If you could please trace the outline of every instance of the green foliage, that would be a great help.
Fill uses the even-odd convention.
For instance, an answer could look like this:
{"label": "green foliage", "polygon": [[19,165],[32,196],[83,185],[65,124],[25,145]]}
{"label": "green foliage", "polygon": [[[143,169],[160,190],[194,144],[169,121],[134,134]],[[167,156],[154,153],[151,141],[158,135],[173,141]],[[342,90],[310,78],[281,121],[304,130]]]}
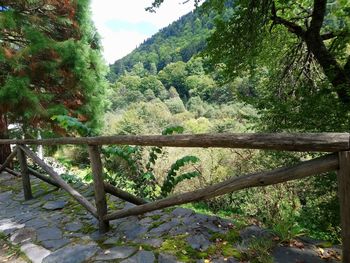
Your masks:
{"label": "green foliage", "polygon": [[53,115],[69,115],[85,123],[91,128],[97,128],[100,124],[100,117],[105,106],[103,98],[106,85],[104,78],[106,68],[101,58],[99,40],[90,18],[89,1],[80,0],[75,3],[59,0],[57,1],[3,1],[1,5],[8,7],[0,11],[0,73],[0,88],[1,120],[7,119],[9,123],[19,123],[23,128],[23,133],[27,136],[37,129],[57,132],[55,124],[50,120]]}
{"label": "green foliage", "polygon": [[178,125],[179,126],[171,126],[166,128],[162,131],[162,135],[180,134],[182,134],[184,132],[184,128],[183,127]]}
{"label": "green foliage", "polygon": [[143,43],[133,52],[111,65],[111,72],[109,76],[110,81],[114,82],[118,78],[126,71],[131,71],[134,66],[141,62],[143,64],[143,68],[148,71],[148,74],[155,75],[170,63],[180,61],[187,62],[195,55],[205,47],[205,40],[209,35],[213,27],[213,23],[211,19],[211,15],[201,14],[197,11],[184,16],[147,40]]}
{"label": "green foliage", "polygon": [[175,97],[164,101],[169,110],[172,114],[176,114],[184,112],[186,109],[183,102],[179,97]]}
{"label": "green foliage", "polygon": [[[155,175],[154,167],[160,156],[164,155],[163,149],[159,147],[152,147],[148,150],[147,161],[145,162],[142,156],[146,149],[142,147],[120,146],[108,146],[101,149],[105,159],[105,166],[107,170],[106,178],[111,183],[115,185],[120,177],[130,180],[134,183],[134,191],[139,195],[151,199],[155,199],[160,196],[165,197],[171,193],[178,183],[201,175],[199,171],[187,172],[180,172],[181,168],[185,168],[190,164],[194,164],[200,162],[199,158],[192,156],[186,156],[179,159],[171,166],[165,177],[163,185],[160,185]],[[167,135],[183,132],[183,127],[179,126],[172,126],[164,130],[162,134]]]}
{"label": "green foliage", "polygon": [[51,117],[51,120],[56,121],[58,122],[59,126],[63,128],[69,133],[76,132],[81,136],[85,137],[88,136],[92,136],[93,133],[91,129],[77,119],[69,116],[63,115],[55,115]]}
{"label": "green foliage", "polygon": [[274,246],[274,242],[269,238],[257,238],[252,240],[251,240],[249,244],[248,245],[248,250],[244,252],[244,254],[242,258],[249,261],[249,262],[256,263],[272,263],[274,262],[273,258],[271,254],[271,251]]}
{"label": "green foliage", "polygon": [[189,164],[194,164],[199,162],[200,161],[198,157],[194,156],[186,156],[179,159],[173,164],[168,172],[164,182],[161,188],[161,194],[164,198],[165,197],[170,193],[172,192],[176,185],[185,180],[200,176],[200,172],[198,171],[189,172],[178,175],[179,170],[183,167]]}

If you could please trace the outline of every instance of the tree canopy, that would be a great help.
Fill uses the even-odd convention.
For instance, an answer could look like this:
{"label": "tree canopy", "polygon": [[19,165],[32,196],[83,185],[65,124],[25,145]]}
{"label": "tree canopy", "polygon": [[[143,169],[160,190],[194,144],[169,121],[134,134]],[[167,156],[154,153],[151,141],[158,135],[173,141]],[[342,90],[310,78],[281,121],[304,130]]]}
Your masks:
{"label": "tree canopy", "polygon": [[0,138],[6,135],[7,125],[11,123],[21,124],[25,134],[30,135],[30,129],[37,128],[53,131],[59,131],[57,127],[51,118],[55,115],[68,115],[88,124],[92,127],[98,126],[98,114],[102,113],[103,105],[102,97],[106,86],[104,76],[106,70],[100,54],[99,38],[90,18],[89,0],[60,0],[8,1],[0,1],[0,128]]}
{"label": "tree canopy", "polygon": [[[312,73],[320,68],[332,87],[329,92],[335,92],[342,103],[350,104],[350,59],[348,47],[350,40],[350,2],[341,0],[337,1],[318,0],[310,1],[280,1],[264,0],[258,1],[242,0],[236,2],[233,14],[228,20],[222,19],[217,24],[217,29],[209,41],[208,53],[214,63],[225,63],[227,76],[231,76],[249,68],[247,67],[256,67],[257,59],[266,49],[270,49],[279,48],[278,57],[275,52],[270,52],[274,55],[267,59],[274,60],[284,58],[284,74],[299,74],[304,75]],[[317,63],[316,67],[310,68],[313,61]],[[277,34],[283,37],[276,37]]]}
{"label": "tree canopy", "polygon": [[[209,38],[205,54],[226,81],[231,81],[238,77],[250,76],[247,85],[254,87],[256,97],[249,96],[241,99],[253,104],[263,113],[261,120],[270,125],[270,130],[319,130],[328,131],[333,130],[340,131],[349,130],[350,78],[350,2],[345,0],[304,0],[300,1],[262,0],[255,1],[249,0],[228,1],[224,0],[210,0],[204,2],[203,6],[206,11],[216,10],[222,14],[216,17],[216,27],[214,32]],[[165,0],[156,0],[148,10],[154,11]],[[310,108],[314,109],[310,115]]]}

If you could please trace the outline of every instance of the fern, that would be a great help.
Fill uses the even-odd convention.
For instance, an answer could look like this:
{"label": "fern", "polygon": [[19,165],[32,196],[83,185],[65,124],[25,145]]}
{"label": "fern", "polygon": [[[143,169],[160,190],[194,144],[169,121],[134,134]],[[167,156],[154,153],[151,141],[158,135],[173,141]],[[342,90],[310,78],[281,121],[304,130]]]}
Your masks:
{"label": "fern", "polygon": [[187,179],[190,179],[198,176],[201,174],[197,171],[195,171],[178,175],[178,171],[183,167],[189,164],[194,164],[199,162],[200,160],[198,157],[194,156],[185,156],[178,160],[173,164],[168,172],[165,180],[161,188],[161,195],[164,197],[171,193],[177,184]]}
{"label": "fern", "polygon": [[[196,156],[185,156],[177,160],[170,168],[167,174],[164,182],[162,186],[160,186],[156,179],[154,172],[154,167],[160,155],[164,153],[162,147],[151,147],[149,151],[149,156],[146,164],[142,164],[142,156],[141,154],[144,148],[140,147],[124,146],[123,147],[117,146],[109,146],[102,149],[102,153],[104,154],[106,162],[112,162],[115,157],[119,158],[125,161],[125,162],[132,173],[132,177],[123,171],[115,172],[107,170],[105,174],[106,179],[111,181],[112,184],[119,179],[125,180],[130,179],[136,184],[134,189],[137,194],[142,197],[152,199],[156,199],[160,196],[164,197],[171,193],[176,185],[185,180],[191,179],[200,175],[199,171],[193,171],[181,174],[179,173],[180,169],[190,164],[194,164],[200,161]],[[176,133],[182,133],[185,129],[180,126],[173,126],[165,129],[162,133],[164,135],[168,135]],[[115,175],[113,179],[112,173]]]}

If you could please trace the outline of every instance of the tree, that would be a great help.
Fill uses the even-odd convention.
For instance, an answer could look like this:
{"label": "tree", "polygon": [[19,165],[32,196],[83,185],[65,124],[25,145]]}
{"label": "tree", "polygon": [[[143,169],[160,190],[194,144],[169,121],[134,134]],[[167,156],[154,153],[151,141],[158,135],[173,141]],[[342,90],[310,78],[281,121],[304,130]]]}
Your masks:
{"label": "tree", "polygon": [[[226,7],[232,1],[222,0],[212,0],[204,3],[205,8],[218,10],[222,14],[217,21],[215,33],[210,37],[206,54],[210,57],[212,63],[224,65],[226,76],[230,79],[248,70],[261,69],[256,67],[257,58],[266,47],[266,40],[276,45],[272,48],[278,48],[282,52],[287,52],[290,58],[284,60],[284,73],[294,73],[293,70],[299,69],[301,74],[309,74],[310,61],[315,61],[322,70],[331,86],[329,93],[335,92],[342,103],[349,106],[350,102],[350,58],[348,47],[350,40],[350,2],[346,0],[333,1],[321,0],[286,1],[282,0],[239,0],[234,2],[234,11],[225,13]],[[164,0],[155,0],[148,10],[152,12],[161,5]],[[276,30],[278,36],[285,36],[284,38],[278,37],[278,42],[273,39],[277,35],[272,32]],[[269,59],[275,60],[279,58],[270,56]],[[201,0],[194,0],[196,5]],[[302,64],[302,67],[295,66]]]}
{"label": "tree", "polygon": [[188,74],[186,68],[186,63],[179,61],[180,62],[171,63],[158,73],[158,76],[166,88],[175,87],[181,98],[185,99],[185,100],[189,97],[189,93],[184,82],[187,75]]}
{"label": "tree", "polygon": [[[342,103],[350,106],[350,56],[346,47],[350,42],[350,2],[341,0],[337,1],[318,0],[308,1],[284,1],[262,0],[258,1],[243,0],[235,2],[234,13],[229,20],[221,20],[217,25],[217,29],[210,39],[208,46],[208,53],[214,63],[225,63],[226,73],[229,78],[245,70],[253,68],[257,59],[267,47],[266,42],[272,43],[274,48],[278,48],[283,52],[287,53],[288,59],[283,60],[284,69],[283,74],[293,74],[310,75],[310,64],[314,61],[323,72],[331,86],[330,93],[335,92]],[[265,60],[266,65],[270,60],[275,60],[280,57],[268,57],[269,60]],[[211,3],[223,2],[216,0]]]}
{"label": "tree", "polygon": [[[55,115],[69,115],[77,118],[91,127],[99,127],[99,116],[103,108],[103,95],[106,84],[104,80],[105,66],[101,59],[99,41],[96,31],[91,22],[90,17],[88,0],[74,0],[70,1],[62,0],[45,0],[41,1],[0,1],[0,8],[0,139],[8,136],[8,124],[17,123],[21,125],[25,135],[29,136],[33,129],[44,129],[56,132],[61,131],[55,124],[51,117]],[[5,157],[3,149],[0,153],[0,163]]]}
{"label": "tree", "polygon": [[140,88],[141,92],[145,92],[147,90],[152,90],[155,96],[161,99],[165,99],[167,97],[168,93],[161,81],[155,76],[153,75],[142,78],[141,81]]}

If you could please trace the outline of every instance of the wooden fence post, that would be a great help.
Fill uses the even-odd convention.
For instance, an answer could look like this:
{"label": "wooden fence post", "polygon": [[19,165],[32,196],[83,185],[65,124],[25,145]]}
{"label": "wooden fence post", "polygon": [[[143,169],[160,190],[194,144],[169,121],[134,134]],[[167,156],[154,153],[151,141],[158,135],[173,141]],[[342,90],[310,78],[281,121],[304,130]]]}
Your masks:
{"label": "wooden fence post", "polygon": [[339,195],[340,207],[341,219],[342,235],[342,244],[343,248],[342,263],[350,263],[350,151],[339,152],[339,159],[338,182]]}
{"label": "wooden fence post", "polygon": [[99,229],[100,233],[106,233],[109,229],[109,222],[103,219],[107,214],[107,204],[105,191],[104,186],[102,168],[102,162],[101,162],[99,146],[90,145],[88,146],[93,178],[95,195],[95,199],[98,216],[99,222]]}
{"label": "wooden fence post", "polygon": [[27,164],[26,155],[23,150],[19,148],[17,151],[17,155],[20,166],[22,179],[23,188],[24,192],[24,196],[25,200],[29,200],[33,198],[31,189],[31,185],[30,181],[29,172]]}

